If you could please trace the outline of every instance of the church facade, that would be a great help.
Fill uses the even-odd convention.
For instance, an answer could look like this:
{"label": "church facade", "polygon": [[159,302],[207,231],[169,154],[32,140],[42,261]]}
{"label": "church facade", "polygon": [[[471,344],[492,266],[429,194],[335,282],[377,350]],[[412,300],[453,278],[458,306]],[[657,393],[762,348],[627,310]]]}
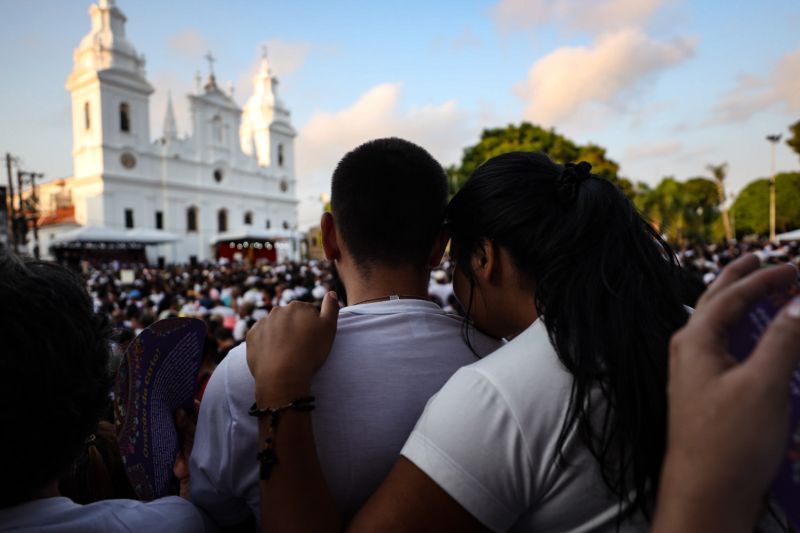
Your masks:
{"label": "church facade", "polygon": [[213,62],[207,80],[188,96],[192,130],[183,136],[178,133],[171,96],[168,101],[161,136],[152,141],[150,131],[149,97],[155,91],[145,76],[145,60],[125,36],[126,17],[113,0],[101,0],[89,9],[92,27],[74,52],[74,67],[65,84],[71,96],[73,148],[73,176],[40,186],[39,201],[45,213],[40,233],[44,252],[79,228],[99,228],[111,234],[146,234],[150,242],[163,242],[146,247],[149,261],[182,262],[220,258],[265,257],[271,259],[297,259],[299,251],[294,146],[295,133],[288,110],[277,94],[278,80],[271,71],[265,53],[253,82],[253,94],[242,110],[229,92],[220,89],[213,73]]}

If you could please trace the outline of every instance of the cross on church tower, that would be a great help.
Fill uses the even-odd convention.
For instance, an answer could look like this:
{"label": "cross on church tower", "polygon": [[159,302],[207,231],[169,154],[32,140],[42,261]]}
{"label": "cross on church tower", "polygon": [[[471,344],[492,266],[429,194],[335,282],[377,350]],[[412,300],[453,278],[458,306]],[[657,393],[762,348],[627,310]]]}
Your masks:
{"label": "cross on church tower", "polygon": [[209,72],[210,76],[214,77],[213,65],[216,60],[210,51],[203,57],[207,60],[209,64]]}
{"label": "cross on church tower", "polygon": [[216,81],[213,69],[213,65],[216,59],[210,51],[203,57],[208,61],[209,65],[209,76],[208,81],[205,87],[206,92],[211,92],[218,89],[216,83]]}

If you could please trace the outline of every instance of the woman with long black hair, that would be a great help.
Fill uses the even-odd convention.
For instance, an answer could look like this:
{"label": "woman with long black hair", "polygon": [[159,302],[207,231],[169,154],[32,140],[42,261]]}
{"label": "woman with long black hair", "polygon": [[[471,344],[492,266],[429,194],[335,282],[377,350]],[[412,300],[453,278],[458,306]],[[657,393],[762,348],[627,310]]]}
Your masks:
{"label": "woman with long black hair", "polygon": [[[495,157],[479,167],[451,201],[447,215],[455,263],[454,288],[473,326],[493,337],[511,339],[505,346],[483,359],[458,371],[428,404],[392,473],[349,525],[358,530],[645,531],[651,514],[665,448],[667,367],[669,338],[687,319],[677,261],[669,248],[614,184],[592,173],[589,163],[557,165],[542,153],[513,152]],[[268,529],[337,529],[342,527],[317,464],[309,415],[291,410],[281,413],[280,431],[266,416],[260,423],[271,459],[279,458],[262,486],[263,526]],[[336,314],[330,296],[315,322],[312,309],[279,310],[248,336],[248,359],[257,381],[256,398],[258,407],[276,407],[308,394],[312,372],[324,361]]]}

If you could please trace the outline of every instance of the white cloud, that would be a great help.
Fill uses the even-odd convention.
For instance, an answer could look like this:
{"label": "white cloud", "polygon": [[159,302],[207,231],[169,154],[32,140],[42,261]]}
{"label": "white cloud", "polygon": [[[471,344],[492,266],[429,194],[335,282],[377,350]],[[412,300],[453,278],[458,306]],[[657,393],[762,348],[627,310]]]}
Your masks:
{"label": "white cloud", "polygon": [[196,60],[209,52],[210,47],[209,43],[204,36],[197,31],[192,29],[186,29],[170,36],[167,43],[170,51],[179,56]]}
{"label": "white cloud", "polygon": [[526,29],[552,23],[557,23],[573,30],[585,31],[593,34],[610,32],[624,28],[641,26],[660,8],[672,0],[500,0],[492,9],[492,15],[498,28],[504,32]]}
{"label": "white cloud", "polygon": [[625,154],[625,159],[643,159],[658,158],[676,155],[682,150],[683,146],[681,142],[677,141],[667,141],[669,142],[649,143],[636,145],[628,147]]}
{"label": "white cloud", "polygon": [[359,97],[352,105],[336,112],[316,111],[300,130],[296,142],[296,157],[301,202],[301,222],[312,223],[319,214],[319,202],[309,200],[329,190],[331,174],[338,162],[345,153],[362,143],[375,138],[391,136],[401,137],[421,145],[443,164],[453,163],[459,158],[461,149],[471,141],[474,133],[470,127],[468,114],[458,108],[454,100],[435,105],[406,109],[401,106],[402,86],[397,83],[385,83],[371,88]]}
{"label": "white cloud", "polygon": [[736,86],[722,97],[719,103],[715,106],[709,119],[704,122],[704,125],[727,124],[745,121],[758,112],[774,107],[778,107],[790,113],[797,113],[800,109],[800,48],[783,56],[776,64],[770,74],[765,77],[749,76],[741,76],[737,79]]}
{"label": "white cloud", "polygon": [[602,36],[592,46],[565,47],[559,48],[543,57],[530,68],[527,80],[516,87],[517,92],[528,104],[525,111],[525,118],[550,126],[569,120],[579,120],[583,116],[597,117],[616,111],[625,111],[631,98],[641,89],[644,82],[653,77],[660,71],[678,64],[692,56],[695,48],[695,41],[684,39],[662,42],[651,39],[640,30],[626,29]]}

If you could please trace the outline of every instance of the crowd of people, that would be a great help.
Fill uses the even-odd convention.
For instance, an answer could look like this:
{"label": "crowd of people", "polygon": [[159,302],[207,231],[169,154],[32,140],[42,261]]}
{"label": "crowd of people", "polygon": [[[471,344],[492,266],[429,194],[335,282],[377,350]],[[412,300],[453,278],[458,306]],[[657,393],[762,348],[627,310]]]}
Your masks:
{"label": "crowd of people", "polygon": [[712,244],[698,243],[685,245],[677,248],[676,253],[683,268],[696,280],[702,281],[704,287],[713,282],[727,264],[747,253],[754,253],[764,265],[774,265],[790,263],[800,266],[800,245],[798,241],[774,244],[765,239],[749,239],[742,242]]}
{"label": "crowd of people", "polygon": [[[209,340],[217,348],[213,359],[219,362],[231,348],[243,342],[249,328],[274,307],[286,306],[293,301],[312,303],[319,306],[328,290],[336,290],[342,301],[346,303],[346,293],[337,276],[334,264],[325,260],[309,260],[304,262],[264,263],[256,266],[232,263],[226,261],[174,266],[163,269],[142,265],[84,265],[82,273],[88,290],[93,299],[95,311],[107,315],[114,330],[114,361],[118,362],[128,342],[149,325],[158,320],[171,317],[194,317],[203,319],[207,323]],[[727,264],[747,253],[754,253],[765,265],[792,264],[800,267],[800,243],[794,242],[774,245],[763,239],[728,244],[688,244],[674,249],[684,273],[687,305],[693,305],[708,285],[713,282]],[[462,317],[464,312],[453,290],[453,262],[447,254],[441,264],[431,270],[427,297],[448,312]],[[130,271],[129,279],[123,283],[121,270]]]}
{"label": "crowd of people", "polygon": [[[541,153],[503,153],[482,165],[448,204],[443,168],[423,149],[399,138],[371,140],[345,155],[332,176],[332,210],[320,221],[326,260],[279,264],[202,264],[158,269],[126,265],[83,268],[82,277],[54,264],[20,260],[0,251],[0,293],[5,337],[0,369],[0,421],[14,433],[3,440],[0,530],[31,531],[177,530],[358,531],[711,531],[781,530],[787,527],[783,512],[761,501],[785,451],[789,382],[800,357],[800,299],[787,304],[745,364],[731,365],[728,349],[729,330],[758,298],[796,286],[799,248],[755,242],[720,247],[694,246],[674,252],[615,186],[592,173],[589,163],[558,165]],[[113,446],[114,414],[108,411],[110,383],[133,338],[159,320],[176,317],[201,318],[207,326],[194,413],[174,415],[180,439],[174,466],[175,494],[142,503],[126,482],[124,454]],[[734,411],[725,399],[743,400]]]}
{"label": "crowd of people", "polygon": [[[162,269],[145,265],[111,264],[97,265],[83,264],[81,273],[93,302],[95,313],[107,316],[113,331],[114,349],[112,364],[118,362],[129,342],[144,329],[158,320],[175,317],[191,317],[205,320],[209,342],[216,346],[215,359],[219,362],[229,350],[243,341],[250,327],[274,307],[286,306],[293,301],[311,303],[319,306],[325,294],[336,289],[345,303],[347,293],[339,280],[333,263],[325,260],[310,260],[302,262],[269,263],[265,261],[256,266],[225,262],[214,262],[172,266]],[[428,297],[448,313],[464,315],[452,287],[452,262],[446,259],[431,271]]]}

